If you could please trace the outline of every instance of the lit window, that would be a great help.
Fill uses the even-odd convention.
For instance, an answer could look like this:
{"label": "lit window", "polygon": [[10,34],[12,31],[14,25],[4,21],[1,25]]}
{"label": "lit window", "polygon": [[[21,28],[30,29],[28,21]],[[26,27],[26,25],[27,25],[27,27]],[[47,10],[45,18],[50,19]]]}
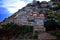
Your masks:
{"label": "lit window", "polygon": [[44,14],[40,14],[41,17],[44,17]]}
{"label": "lit window", "polygon": [[15,18],[19,15],[17,15],[13,18]]}
{"label": "lit window", "polygon": [[30,16],[32,16],[32,13],[30,13]]}
{"label": "lit window", "polygon": [[33,14],[33,16],[37,16],[37,14]]}

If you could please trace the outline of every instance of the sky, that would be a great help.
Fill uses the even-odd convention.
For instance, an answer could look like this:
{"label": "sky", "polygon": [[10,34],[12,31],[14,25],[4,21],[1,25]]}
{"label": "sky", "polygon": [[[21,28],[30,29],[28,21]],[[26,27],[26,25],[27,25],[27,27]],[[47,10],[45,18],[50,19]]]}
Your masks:
{"label": "sky", "polygon": [[[4,20],[6,18],[7,18],[12,15],[20,9],[25,6],[29,3],[33,1],[31,0],[0,0],[0,22]],[[41,1],[51,1],[49,0],[38,0]]]}

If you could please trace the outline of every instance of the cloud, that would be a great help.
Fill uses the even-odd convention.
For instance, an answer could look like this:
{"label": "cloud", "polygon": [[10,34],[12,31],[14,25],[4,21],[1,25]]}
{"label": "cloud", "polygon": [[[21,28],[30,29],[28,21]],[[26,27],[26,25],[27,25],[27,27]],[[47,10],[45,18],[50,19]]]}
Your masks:
{"label": "cloud", "polygon": [[1,6],[0,7],[4,7],[5,8],[10,12],[8,13],[16,13],[14,12],[18,11],[18,9],[20,9],[25,6],[26,6],[27,3],[21,0],[11,0],[13,1],[9,0],[3,0],[2,4],[3,2],[3,5]]}

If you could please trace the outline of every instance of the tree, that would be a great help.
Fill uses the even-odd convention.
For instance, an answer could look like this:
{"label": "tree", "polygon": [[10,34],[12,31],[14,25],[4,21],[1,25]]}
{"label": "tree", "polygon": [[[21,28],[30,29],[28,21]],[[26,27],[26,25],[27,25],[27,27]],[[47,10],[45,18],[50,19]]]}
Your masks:
{"label": "tree", "polygon": [[57,40],[60,40],[60,30],[53,30],[48,32],[51,33],[51,34],[56,36],[57,38]]}
{"label": "tree", "polygon": [[60,9],[60,4],[58,4],[57,7],[51,8],[50,7],[51,10],[56,11]]}
{"label": "tree", "polygon": [[[33,26],[30,26],[30,25],[18,25],[13,23],[8,23],[9,24],[3,25],[2,31],[1,31],[2,33],[0,33],[0,34],[2,34],[2,36],[8,36],[9,37],[9,36],[15,36],[15,37],[18,37],[19,35],[22,36],[23,39],[24,35],[28,33],[29,34],[29,33],[33,33]],[[3,33],[3,34],[2,33]]]}
{"label": "tree", "polygon": [[44,25],[46,27],[46,31],[55,30],[57,30],[55,29],[59,27],[59,25],[53,20],[49,20],[45,22]]}
{"label": "tree", "polygon": [[17,32],[18,29],[20,31],[19,27],[20,28],[17,24],[11,23],[7,23],[9,24],[3,25],[3,30],[5,31],[5,35],[10,35],[14,34],[14,36]]}

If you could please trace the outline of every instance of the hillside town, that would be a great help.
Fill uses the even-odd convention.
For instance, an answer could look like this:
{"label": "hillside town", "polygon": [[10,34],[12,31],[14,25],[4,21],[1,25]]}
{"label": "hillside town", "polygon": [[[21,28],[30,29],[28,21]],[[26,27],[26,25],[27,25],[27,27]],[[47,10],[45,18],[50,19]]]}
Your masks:
{"label": "hillside town", "polygon": [[[48,27],[47,26],[45,27],[45,24],[46,22],[49,22],[48,24],[49,24],[48,26],[50,27],[49,25],[50,25],[50,22],[49,21],[51,21],[52,25],[54,25],[55,26],[53,22],[58,23],[58,26],[60,26],[60,18],[59,18],[60,17],[60,0],[51,0],[48,2],[47,1],[42,1],[42,2],[34,0],[32,2],[26,5],[26,6],[16,12],[16,13],[13,14],[13,15],[7,18],[6,18],[2,22],[0,22],[0,29],[4,28],[1,26],[6,25],[6,24],[13,23],[19,25],[20,26],[20,25],[30,25],[30,26],[33,26],[33,31],[34,33],[33,34],[35,34],[35,32],[37,32],[37,36],[38,38],[37,39],[31,39],[31,40],[56,40],[57,38],[55,35],[50,34],[50,29],[47,29]],[[52,27],[52,29],[51,30],[53,29],[56,30],[56,29],[60,29],[60,27],[56,27],[56,28],[54,28]],[[9,40],[20,40],[20,39],[17,39],[16,38],[14,39],[14,38],[10,39]],[[49,30],[49,32],[46,32],[46,30]],[[4,37],[2,39],[0,38],[1,40],[4,40]],[[5,40],[8,40],[8,39],[5,39]],[[23,38],[22,40],[24,40]],[[26,40],[28,40],[27,38]],[[60,38],[60,35],[59,38]],[[52,21],[54,21],[52,22]],[[57,25],[57,24],[56,24]],[[21,30],[20,31],[21,31]],[[27,34],[26,34],[27,35]],[[0,36],[1,37],[1,36]]]}
{"label": "hillside town", "polygon": [[[40,2],[35,0],[33,0],[33,2],[26,5],[26,7],[21,8],[23,9],[17,10],[19,11],[15,13],[11,16],[7,18],[5,18],[5,21],[4,19],[2,23],[5,24],[12,22],[13,22],[20,25],[20,24],[24,25],[31,24],[31,25],[35,23],[38,24],[40,23],[38,22],[39,20],[41,23],[40,24],[43,25],[44,24],[43,21],[44,21],[48,20],[47,16],[50,16],[47,14],[55,13],[59,13],[60,10],[58,8],[58,10],[54,8],[58,7],[59,3],[59,1],[50,1],[48,2],[44,1]],[[36,22],[33,22],[34,20]],[[32,19],[33,21],[31,21]],[[29,22],[30,21],[32,22]]]}

